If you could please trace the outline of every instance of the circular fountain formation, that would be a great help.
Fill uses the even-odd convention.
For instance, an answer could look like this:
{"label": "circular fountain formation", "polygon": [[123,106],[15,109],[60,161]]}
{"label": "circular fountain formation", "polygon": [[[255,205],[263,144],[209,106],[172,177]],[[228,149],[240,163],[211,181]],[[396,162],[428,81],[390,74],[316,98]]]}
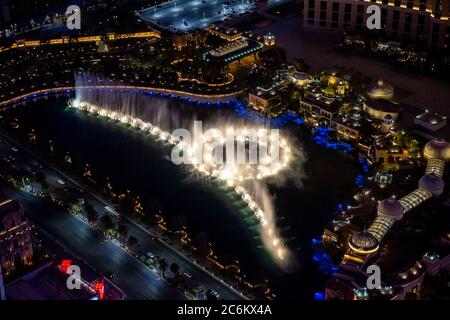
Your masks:
{"label": "circular fountain formation", "polygon": [[435,197],[439,196],[444,192],[445,184],[442,178],[437,175],[433,173],[425,175],[419,180],[419,187],[431,193],[433,197]]}
{"label": "circular fountain formation", "polygon": [[446,141],[443,139],[434,139],[426,144],[423,151],[424,157],[427,159],[438,159],[442,160],[446,162],[450,161],[450,143]]}
{"label": "circular fountain formation", "polygon": [[354,251],[363,254],[369,254],[377,251],[379,247],[379,243],[375,236],[370,233],[366,231],[361,231],[354,234],[353,235],[349,243],[350,248]]}
{"label": "circular fountain formation", "polygon": [[378,204],[377,209],[377,214],[379,215],[383,215],[388,216],[398,221],[402,219],[405,212],[405,210],[401,203],[397,199],[393,198],[389,198],[382,201]]}
{"label": "circular fountain formation", "polygon": [[[268,155],[260,159],[258,163],[252,164],[246,163],[240,164],[235,161],[224,161],[220,164],[214,156],[214,154],[217,148],[225,150],[227,141],[222,135],[220,130],[212,131],[214,134],[208,137],[202,135],[202,158],[200,162],[195,157],[198,145],[186,143],[177,137],[148,122],[146,122],[141,119],[103,109],[88,103],[79,103],[73,102],[71,106],[78,109],[83,110],[109,118],[145,131],[153,135],[158,139],[173,145],[177,145],[182,153],[189,158],[183,163],[192,164],[200,173],[226,182],[228,186],[234,186],[246,180],[260,180],[270,176],[274,176],[287,167],[291,158],[291,150],[286,140],[278,135],[271,135],[267,142],[262,139],[255,139],[257,151],[265,147],[271,155],[274,150],[276,143],[279,147],[279,159],[274,159]],[[235,140],[249,146],[250,141],[249,134],[251,128],[240,128]],[[258,135],[267,133],[265,129],[259,129]],[[235,129],[233,128],[227,128],[227,134]],[[245,151],[248,152],[247,146]]]}
{"label": "circular fountain formation", "polygon": [[[195,169],[202,174],[225,182],[230,187],[234,186],[234,190],[241,198],[259,222],[261,226],[264,237],[269,240],[270,245],[269,250],[278,260],[285,263],[289,253],[280,237],[276,232],[276,228],[264,211],[252,197],[250,193],[241,184],[247,180],[260,180],[266,177],[273,176],[277,174],[288,166],[291,156],[291,152],[287,141],[277,135],[279,139],[279,152],[281,162],[273,162],[271,158],[261,159],[262,162],[254,165],[239,165],[232,163],[218,164],[214,161],[213,157],[204,159],[205,162],[196,165],[194,161],[190,162]],[[131,116],[105,109],[89,103],[74,100],[69,103],[69,107],[85,111],[115,120],[146,132],[152,135],[158,140],[174,146],[178,145],[182,147],[183,153],[193,157],[195,153],[195,146],[189,145],[183,145],[183,141],[179,138],[161,129],[153,124]],[[245,134],[247,130],[241,127],[242,136],[236,138],[247,145],[249,142]],[[258,148],[265,147],[272,148],[272,140],[269,147],[267,142],[256,141],[259,143]],[[226,140],[215,139],[215,143],[219,142],[225,149]],[[204,138],[202,142],[208,144],[210,138],[219,138],[213,137]]]}

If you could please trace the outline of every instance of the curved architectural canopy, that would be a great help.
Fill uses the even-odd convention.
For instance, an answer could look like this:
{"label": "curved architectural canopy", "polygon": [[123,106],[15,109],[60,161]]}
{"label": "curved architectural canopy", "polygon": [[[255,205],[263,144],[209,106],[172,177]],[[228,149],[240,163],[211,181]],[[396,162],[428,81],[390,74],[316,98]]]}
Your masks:
{"label": "curved architectural canopy", "polygon": [[367,254],[372,253],[378,250],[379,244],[379,243],[375,236],[374,236],[370,233],[366,231],[360,231],[362,232],[355,233],[352,237],[349,244],[350,248],[355,251],[361,253]]}
{"label": "curved architectural canopy", "polygon": [[392,217],[393,218],[398,221],[402,219],[403,215],[405,212],[405,210],[400,201],[394,198],[390,198],[384,200],[379,203],[377,209],[377,213]]}
{"label": "curved architectural canopy", "polygon": [[425,175],[419,180],[419,187],[429,192],[434,196],[438,196],[442,194],[444,190],[445,186],[443,179],[439,176],[433,173]]}
{"label": "curved architectural canopy", "polygon": [[423,151],[424,155],[425,158],[430,159],[440,159],[444,161],[450,161],[450,143],[449,143],[443,139],[434,139],[426,144]]}
{"label": "curved architectural canopy", "polygon": [[373,85],[368,88],[368,96],[373,99],[380,99],[389,100],[393,98],[394,94],[394,88],[391,84],[385,83],[381,78],[377,83]]}

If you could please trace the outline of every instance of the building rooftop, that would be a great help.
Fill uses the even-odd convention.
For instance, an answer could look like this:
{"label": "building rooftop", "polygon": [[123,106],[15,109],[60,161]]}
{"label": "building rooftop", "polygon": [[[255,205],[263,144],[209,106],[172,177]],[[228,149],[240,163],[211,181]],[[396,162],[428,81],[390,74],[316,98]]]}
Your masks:
{"label": "building rooftop", "polygon": [[320,108],[329,112],[337,112],[338,110],[337,106],[331,103],[328,103],[319,98],[320,99],[318,99],[311,95],[309,95],[302,99],[302,101],[316,106]]}
{"label": "building rooftop", "polygon": [[81,290],[69,290],[66,283],[67,279],[67,275],[57,268],[53,263],[49,263],[17,280],[12,282],[6,286],[6,295],[8,300],[92,300],[97,294],[94,290],[90,290],[83,287]]}
{"label": "building rooftop", "polygon": [[209,30],[211,33],[220,35],[221,36],[230,40],[235,40],[239,39],[242,35],[242,32],[241,32],[234,28],[226,27],[222,25],[218,25],[216,26],[212,26]]}
{"label": "building rooftop", "polygon": [[400,201],[394,198],[390,198],[382,201],[378,204],[377,209],[378,214],[381,214],[392,217],[396,219],[401,219],[401,218],[405,212],[405,210]]}
{"label": "building rooftop", "polygon": [[450,161],[450,143],[449,143],[443,139],[434,139],[426,144],[423,151],[425,158],[430,159],[440,159],[446,161]]}
{"label": "building rooftop", "polygon": [[262,98],[262,99],[269,100],[279,95],[281,91],[285,89],[283,85],[278,84],[274,84],[273,86],[268,88],[258,87],[250,92],[252,93],[252,94]]}
{"label": "building rooftop", "polygon": [[379,99],[368,99],[366,102],[367,105],[372,108],[378,110],[385,112],[397,112],[397,113],[401,111],[401,107],[400,104],[391,101]]}
{"label": "building rooftop", "polygon": [[428,110],[426,110],[426,111],[418,115],[417,115],[415,119],[426,123],[433,126],[437,126],[442,123],[447,122],[447,118],[446,116],[442,116],[436,113],[434,113]]}
{"label": "building rooftop", "polygon": [[374,236],[370,233],[366,231],[362,231],[354,234],[351,238],[350,243],[350,247],[354,250],[358,252],[368,252],[377,249],[379,244],[378,241],[375,236]]}
{"label": "building rooftop", "polygon": [[382,99],[389,100],[393,98],[394,94],[394,87],[380,79],[376,83],[369,86],[368,90],[368,94],[370,98],[375,99]]}

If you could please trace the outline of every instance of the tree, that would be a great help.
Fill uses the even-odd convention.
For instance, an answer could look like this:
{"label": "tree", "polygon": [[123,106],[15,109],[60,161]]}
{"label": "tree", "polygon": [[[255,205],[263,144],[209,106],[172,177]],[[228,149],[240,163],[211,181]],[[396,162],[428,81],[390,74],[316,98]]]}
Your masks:
{"label": "tree", "polygon": [[168,266],[168,263],[166,259],[162,258],[161,257],[158,261],[159,268],[162,274],[163,278],[165,278],[165,273]]}
{"label": "tree", "polygon": [[118,232],[121,237],[126,238],[128,234],[128,229],[126,225],[122,224],[121,223],[118,227]]}
{"label": "tree", "polygon": [[86,201],[85,200],[84,206],[86,214],[87,219],[89,223],[90,223],[94,222],[97,218],[97,213],[93,206],[89,203]]}
{"label": "tree", "polygon": [[138,243],[138,239],[136,237],[132,236],[130,236],[127,241],[127,245],[130,249],[134,249],[134,248]]}
{"label": "tree", "polygon": [[49,185],[47,181],[46,182],[46,177],[44,173],[40,171],[36,173],[36,181],[40,184],[43,191],[47,191],[49,187]]}
{"label": "tree", "polygon": [[105,228],[108,230],[112,229],[114,226],[114,224],[111,218],[108,214],[104,214],[102,218],[102,222]]}
{"label": "tree", "polygon": [[170,267],[170,271],[177,276],[180,270],[180,266],[176,263],[175,262],[171,264]]}

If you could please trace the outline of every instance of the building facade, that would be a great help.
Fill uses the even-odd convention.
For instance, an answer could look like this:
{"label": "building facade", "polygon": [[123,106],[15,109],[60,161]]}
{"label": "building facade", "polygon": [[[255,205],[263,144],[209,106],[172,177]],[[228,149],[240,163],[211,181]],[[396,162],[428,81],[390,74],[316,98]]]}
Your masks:
{"label": "building facade", "polygon": [[6,2],[6,0],[0,0],[0,26],[5,25],[10,21],[10,12],[9,7]]}
{"label": "building facade", "polygon": [[0,202],[0,260],[4,273],[6,274],[12,271],[20,264],[26,265],[30,263],[33,255],[32,240],[32,225],[25,217],[21,206],[19,202],[14,200],[9,199]]}
{"label": "building facade", "polygon": [[0,300],[4,300],[6,299],[5,294],[5,290],[3,281],[3,277],[1,263],[0,266]]}
{"label": "building facade", "polygon": [[366,23],[367,19],[371,14],[367,14],[367,7],[371,5],[376,5],[380,7],[381,11],[381,28],[380,33],[396,38],[403,39],[416,40],[424,43],[433,48],[442,49],[450,49],[450,2],[446,0],[304,0],[304,24],[308,26],[323,27],[345,31],[363,31],[367,30]]}

